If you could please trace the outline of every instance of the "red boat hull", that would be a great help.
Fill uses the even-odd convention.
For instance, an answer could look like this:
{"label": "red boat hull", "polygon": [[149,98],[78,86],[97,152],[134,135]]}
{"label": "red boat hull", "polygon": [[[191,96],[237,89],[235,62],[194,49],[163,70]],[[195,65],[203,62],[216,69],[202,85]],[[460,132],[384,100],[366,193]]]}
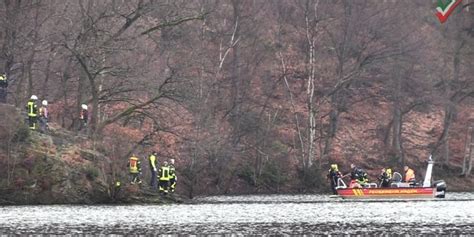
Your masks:
{"label": "red boat hull", "polygon": [[397,187],[392,188],[351,188],[337,189],[338,195],[345,199],[408,199],[431,198],[435,198],[436,192],[436,188],[426,187],[407,187],[403,188]]}

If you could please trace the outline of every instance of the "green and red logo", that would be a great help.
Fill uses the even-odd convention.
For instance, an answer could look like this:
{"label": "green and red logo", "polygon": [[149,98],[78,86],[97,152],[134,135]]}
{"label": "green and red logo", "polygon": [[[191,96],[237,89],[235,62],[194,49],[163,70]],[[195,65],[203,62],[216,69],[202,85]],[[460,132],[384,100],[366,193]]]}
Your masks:
{"label": "green and red logo", "polygon": [[448,0],[442,1],[444,0],[438,0],[438,7],[436,8],[437,12],[436,15],[441,23],[444,23],[453,11],[462,1],[463,0]]}

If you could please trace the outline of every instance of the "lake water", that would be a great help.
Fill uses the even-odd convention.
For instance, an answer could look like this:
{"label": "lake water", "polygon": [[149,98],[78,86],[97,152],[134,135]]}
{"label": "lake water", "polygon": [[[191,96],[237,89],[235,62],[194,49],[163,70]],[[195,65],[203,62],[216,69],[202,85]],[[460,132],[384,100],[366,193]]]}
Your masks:
{"label": "lake water", "polygon": [[94,235],[110,235],[203,234],[215,235],[228,234],[242,235],[263,234],[295,235],[308,234],[355,234],[359,235],[414,234],[431,234],[439,235],[448,234],[461,235],[474,234],[474,193],[448,193],[446,198],[426,201],[350,201],[335,199],[322,195],[272,195],[250,196],[222,196],[198,198],[196,204],[148,205],[98,205],[94,206],[78,205],[30,206],[14,206],[0,207],[0,235],[73,235],[77,234]]}

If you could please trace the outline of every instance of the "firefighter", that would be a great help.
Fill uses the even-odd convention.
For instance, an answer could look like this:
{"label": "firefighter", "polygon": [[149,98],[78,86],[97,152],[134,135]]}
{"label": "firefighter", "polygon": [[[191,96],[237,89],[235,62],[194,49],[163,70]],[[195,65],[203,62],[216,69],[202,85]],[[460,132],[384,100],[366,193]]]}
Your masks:
{"label": "firefighter", "polygon": [[157,187],[157,164],[158,166],[157,157],[157,152],[153,150],[152,155],[151,153],[148,158],[149,160],[149,164],[151,173],[151,177],[150,186],[153,188],[151,189],[156,189]]}
{"label": "firefighter", "polygon": [[337,195],[337,192],[336,188],[338,185],[339,179],[341,179],[343,177],[341,172],[338,169],[338,165],[336,164],[332,164],[329,170],[327,177],[330,181],[331,188],[333,192],[333,194]]}
{"label": "firefighter", "polygon": [[81,106],[80,119],[80,124],[79,131],[83,129],[83,128],[87,128],[88,122],[88,106],[86,104],[82,104]]}
{"label": "firefighter", "polygon": [[0,74],[0,88],[6,88],[8,87],[8,83],[7,76],[4,74]]}
{"label": "firefighter", "polygon": [[351,164],[351,169],[352,169],[350,174],[351,180],[349,187],[352,188],[361,188],[369,181],[368,178],[367,173],[362,169],[357,167],[353,164]]}
{"label": "firefighter", "polygon": [[138,157],[134,156],[136,155],[134,153],[130,158],[128,164],[129,171],[131,178],[131,184],[141,184],[142,182],[139,177],[141,172],[141,163]]}
{"label": "firefighter", "polygon": [[391,170],[390,168],[384,169],[386,168],[382,168],[381,173],[378,179],[379,179],[381,183],[380,184],[381,187],[390,187],[391,180],[392,178],[391,174]]}
{"label": "firefighter", "polygon": [[27,106],[27,112],[29,124],[29,128],[33,130],[36,130],[37,128],[37,118],[38,114],[37,103],[38,98],[36,95],[32,95],[28,101]]}
{"label": "firefighter", "polygon": [[48,107],[47,109],[48,104],[47,100],[43,100],[42,102],[42,106],[39,109],[39,125],[40,131],[44,133],[45,132],[47,131],[49,127],[48,124]]}
{"label": "firefighter", "polygon": [[169,172],[170,174],[170,169],[167,161],[164,161],[163,166],[161,166],[158,173],[159,173],[159,192],[166,195],[168,193],[169,189],[169,185],[170,177]]}
{"label": "firefighter", "polygon": [[0,74],[0,102],[2,103],[6,103],[7,97],[7,92],[8,82],[7,78],[5,74]]}
{"label": "firefighter", "polygon": [[175,160],[174,159],[170,159],[169,169],[170,179],[170,187],[169,189],[172,194],[175,190],[177,179],[176,172],[174,164]]}

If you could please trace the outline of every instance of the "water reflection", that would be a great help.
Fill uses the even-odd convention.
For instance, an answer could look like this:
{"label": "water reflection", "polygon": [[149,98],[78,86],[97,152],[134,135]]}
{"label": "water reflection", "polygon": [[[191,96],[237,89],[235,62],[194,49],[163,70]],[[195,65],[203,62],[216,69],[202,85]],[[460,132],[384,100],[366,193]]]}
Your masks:
{"label": "water reflection", "polygon": [[198,204],[167,205],[93,206],[34,206],[0,207],[0,234],[116,234],[120,235],[143,234],[237,234],[245,235],[254,234],[417,234],[465,234],[474,233],[474,195],[470,193],[451,193],[445,200],[385,202],[358,202],[335,200],[323,195],[273,195],[251,196],[226,196],[197,198]]}

